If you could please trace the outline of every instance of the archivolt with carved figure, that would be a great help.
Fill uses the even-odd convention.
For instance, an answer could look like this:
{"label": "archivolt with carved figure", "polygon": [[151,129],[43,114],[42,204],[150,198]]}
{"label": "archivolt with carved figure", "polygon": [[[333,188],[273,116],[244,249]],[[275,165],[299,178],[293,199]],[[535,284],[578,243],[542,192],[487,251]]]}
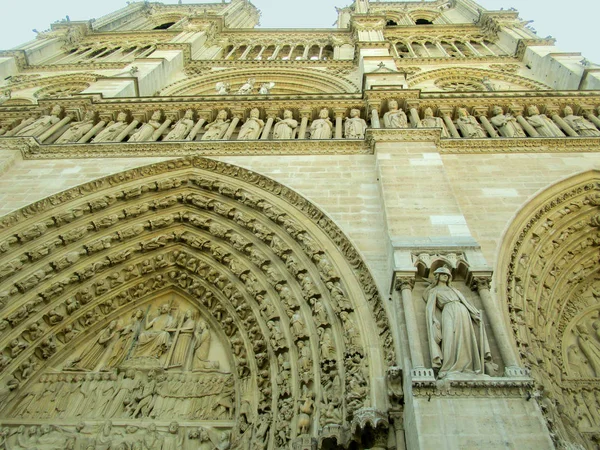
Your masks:
{"label": "archivolt with carved figure", "polygon": [[[9,443],[46,438],[56,448],[102,442],[134,449],[137,441],[150,438],[176,445],[162,448],[195,448],[207,441],[220,448],[279,447],[302,435],[344,435],[358,415],[364,424],[364,411],[384,408],[385,395],[372,380],[382,377],[395,360],[388,320],[371,275],[355,249],[327,216],[296,193],[256,173],[200,157],[156,164],[105,178],[54,196],[4,217],[0,223],[1,334],[2,418]],[[55,425],[46,431],[20,429],[22,422],[34,424],[52,418]]]}
{"label": "archivolt with carved figure", "polygon": [[538,383],[537,397],[548,420],[548,425],[559,446],[576,446],[596,449],[595,441],[600,433],[600,394],[600,332],[599,307],[600,187],[600,173],[593,171],[570,178],[555,185],[533,199],[515,218],[505,237],[505,245],[499,260],[499,268],[503,271],[498,279],[500,290],[507,293],[510,320],[516,336],[519,352]]}

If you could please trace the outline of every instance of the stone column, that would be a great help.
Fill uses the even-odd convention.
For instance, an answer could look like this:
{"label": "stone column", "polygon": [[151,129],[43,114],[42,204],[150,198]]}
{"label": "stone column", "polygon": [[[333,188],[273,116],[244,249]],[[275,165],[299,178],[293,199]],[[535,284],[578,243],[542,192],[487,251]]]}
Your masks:
{"label": "stone column", "polygon": [[133,120],[125,129],[124,131],[123,131],[116,137],[115,142],[120,142],[128,136],[129,136],[132,131],[136,128],[139,123],[139,121],[137,120]]}
{"label": "stone column", "polygon": [[301,109],[300,112],[301,119],[300,130],[298,135],[298,139],[302,139],[302,140],[306,139],[306,132],[309,118],[311,114],[311,110],[305,109]]}
{"label": "stone column", "polygon": [[412,290],[414,286],[415,280],[414,276],[395,276],[395,289],[400,292],[405,320],[411,357],[412,364],[413,368],[424,368],[424,361],[420,338],[412,296]]}
{"label": "stone column", "polygon": [[442,117],[446,126],[450,133],[452,138],[461,138],[461,137],[451,117],[452,111],[447,109],[440,109],[440,113],[442,114]]}
{"label": "stone column", "polygon": [[418,110],[414,107],[411,107],[409,111],[410,115],[410,121],[412,125],[413,128],[418,128],[420,122],[420,118]]}
{"label": "stone column", "polygon": [[101,130],[106,124],[105,120],[101,120],[87,133],[81,138],[76,142],[79,143],[85,143],[87,142]]}
{"label": "stone column", "polygon": [[586,111],[583,116],[593,123],[596,127],[600,128],[600,119],[593,114],[594,113],[590,111]]}
{"label": "stone column", "polygon": [[482,301],[486,314],[486,318],[490,321],[490,325],[492,329],[504,363],[506,368],[519,368],[519,362],[512,345],[503,320],[503,315],[491,296],[490,289],[491,275],[485,275],[483,276],[473,276],[471,280],[471,288],[477,291]]}
{"label": "stone column", "polygon": [[200,116],[197,122],[192,129],[188,135],[185,139],[186,140],[191,141],[195,140],[195,138],[202,128],[202,127],[206,121],[205,117]]}
{"label": "stone column", "polygon": [[261,140],[265,140],[269,139],[269,135],[276,115],[276,111],[270,110],[269,110],[265,113],[267,113],[267,121],[263,130],[260,138]]}
{"label": "stone column", "polygon": [[336,110],[334,111],[335,115],[335,139],[342,139],[343,135],[343,118],[345,110]]}
{"label": "stone column", "polygon": [[539,137],[539,133],[535,129],[533,126],[531,126],[523,116],[523,108],[519,106],[512,106],[508,109],[515,117],[517,121],[525,131],[530,137]]}
{"label": "stone column", "polygon": [[404,417],[402,411],[396,412],[390,412],[390,417],[393,422],[394,431],[396,442],[396,450],[405,450],[406,446],[404,432]]}
{"label": "stone column", "polygon": [[238,111],[233,113],[233,118],[230,125],[222,139],[223,140],[229,140],[235,131],[236,128],[243,115],[243,112]]}
{"label": "stone column", "polygon": [[551,116],[554,122],[568,135],[572,137],[579,137],[579,134],[568,125],[557,113],[553,113]]}
{"label": "stone column", "polygon": [[49,138],[49,137],[71,121],[72,117],[68,115],[66,115],[66,116],[47,130],[41,134],[38,138],[38,139],[41,143],[45,140]]}
{"label": "stone column", "polygon": [[371,128],[375,128],[377,129],[381,128],[381,127],[378,108],[374,106],[371,106]]}

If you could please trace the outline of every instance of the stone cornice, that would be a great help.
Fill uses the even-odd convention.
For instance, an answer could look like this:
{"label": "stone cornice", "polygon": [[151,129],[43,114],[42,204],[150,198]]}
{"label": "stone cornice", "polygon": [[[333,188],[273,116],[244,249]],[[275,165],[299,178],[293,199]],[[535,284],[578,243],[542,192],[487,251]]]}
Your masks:
{"label": "stone cornice", "polygon": [[413,379],[412,393],[416,397],[424,397],[429,398],[436,397],[440,398],[447,397],[476,397],[487,398],[494,397],[517,398],[530,398],[534,384],[533,379],[528,377],[518,378],[511,378],[490,377],[486,378],[469,380],[444,380],[440,381],[424,379],[417,380]]}
{"label": "stone cornice", "polygon": [[451,36],[454,38],[469,38],[473,37],[480,38],[489,38],[488,34],[477,25],[469,24],[434,24],[436,25],[416,26],[412,25],[391,27],[385,28],[384,35],[387,40],[413,39],[424,38],[430,39],[438,37],[446,37]]}

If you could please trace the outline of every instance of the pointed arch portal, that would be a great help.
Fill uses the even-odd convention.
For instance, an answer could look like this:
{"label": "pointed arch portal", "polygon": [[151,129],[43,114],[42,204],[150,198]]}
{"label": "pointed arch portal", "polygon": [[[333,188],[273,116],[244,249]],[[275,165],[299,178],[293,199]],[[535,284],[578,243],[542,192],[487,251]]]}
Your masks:
{"label": "pointed arch portal", "polygon": [[[0,417],[9,438],[24,423],[51,448],[73,448],[105,441],[119,448],[133,448],[140,439],[164,439],[163,448],[198,448],[202,442],[241,448],[272,448],[285,446],[299,435],[341,437],[365,408],[385,409],[384,375],[395,361],[388,320],[372,277],[356,249],[324,213],[293,191],[259,174],[224,163],[196,157],[159,163],[100,179],[45,199],[0,219],[0,334],[2,394]],[[155,433],[154,426],[170,429],[166,438]],[[50,419],[57,429],[42,425]]]}
{"label": "pointed arch portal", "polygon": [[559,448],[596,448],[600,427],[600,417],[598,413],[600,376],[600,171],[590,171],[559,182],[536,196],[517,214],[505,235],[498,262],[498,291],[507,297],[508,308],[506,313],[515,334],[518,349],[523,361],[531,370],[537,385],[539,400],[556,443]]}

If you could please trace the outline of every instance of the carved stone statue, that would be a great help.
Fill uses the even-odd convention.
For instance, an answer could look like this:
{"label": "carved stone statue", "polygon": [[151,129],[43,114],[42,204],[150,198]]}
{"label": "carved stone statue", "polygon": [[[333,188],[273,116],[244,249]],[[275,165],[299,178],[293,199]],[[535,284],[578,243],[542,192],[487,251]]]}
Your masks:
{"label": "carved stone statue", "polygon": [[185,113],[184,117],[176,123],[170,132],[164,137],[163,141],[168,141],[181,140],[185,139],[194,126],[193,118],[194,114],[193,110],[189,109]]}
{"label": "carved stone statue", "polygon": [[177,333],[176,340],[174,343],[174,348],[172,357],[168,367],[181,367],[185,369],[187,359],[190,352],[193,337],[196,326],[193,311],[189,310],[184,315],[181,325],[178,329],[171,329],[170,331]]}
{"label": "carved stone statue", "polygon": [[229,126],[228,114],[226,110],[220,110],[215,121],[205,126],[206,131],[200,140],[217,140],[223,138]]}
{"label": "carved stone statue", "polygon": [[408,127],[407,115],[403,111],[398,108],[398,102],[394,100],[388,101],[388,106],[389,110],[384,114],[383,119],[385,129],[404,128]]}
{"label": "carved stone statue", "polygon": [[154,133],[161,125],[162,111],[157,109],[152,115],[150,120],[142,125],[129,139],[128,142],[138,142],[151,141]]}
{"label": "carved stone statue", "polygon": [[350,118],[347,118],[345,124],[345,135],[346,139],[364,139],[364,136],[367,129],[368,128],[365,120],[360,117],[360,110],[356,109],[352,109],[350,113]]}
{"label": "carved stone statue", "polygon": [[600,136],[600,131],[590,122],[581,116],[575,116],[571,107],[567,106],[564,109],[564,116],[563,120],[581,136]]}
{"label": "carved stone statue", "polygon": [[57,123],[61,120],[60,116],[62,115],[63,109],[60,105],[55,105],[52,109],[49,115],[42,116],[16,133],[15,136],[31,136],[38,137],[52,126]]}
{"label": "carved stone statue", "polygon": [[275,85],[275,83],[273,82],[269,82],[267,83],[263,83],[259,89],[259,94],[262,95],[269,95],[271,90]]}
{"label": "carved stone statue", "polygon": [[[482,352],[485,360],[491,360],[491,355],[484,328],[480,328],[480,333],[483,337],[483,352],[480,351],[474,324],[481,326],[481,312],[472,306],[458,290],[450,286],[451,274],[449,269],[441,267],[434,272],[436,279],[435,283],[423,293],[427,303],[426,314],[428,337],[432,366],[439,369],[438,378],[443,378],[450,374],[484,374],[484,367],[485,361],[480,360]],[[438,309],[441,313],[441,318],[437,313]]]}
{"label": "carved stone statue", "polygon": [[487,137],[486,133],[481,126],[477,121],[476,118],[469,114],[465,108],[459,108],[458,113],[457,126],[461,132],[462,136],[466,138],[483,138]]}
{"label": "carved stone statue", "polygon": [[276,118],[276,123],[273,129],[273,139],[279,140],[288,139],[292,139],[295,130],[298,126],[298,122],[293,118],[293,113],[289,110],[284,110],[284,119]]}
{"label": "carved stone statue", "polygon": [[526,119],[529,124],[534,127],[541,137],[564,137],[564,135],[558,126],[554,123],[552,119],[543,114],[540,114],[539,109],[534,105],[528,107],[528,115],[529,115]]}
{"label": "carved stone statue", "polygon": [[114,142],[119,135],[126,129],[128,125],[127,120],[127,113],[122,111],[117,116],[117,120],[113,123],[109,125],[105,128],[93,138],[91,142]]}
{"label": "carved stone statue", "polygon": [[217,83],[216,84],[216,91],[218,95],[228,95],[230,92],[230,84],[228,83],[223,82],[219,82]]}
{"label": "carved stone statue", "polygon": [[592,339],[585,323],[579,323],[575,329],[575,333],[579,347],[586,358],[596,377],[600,377],[600,345]]}
{"label": "carved stone statue", "polygon": [[84,349],[80,356],[65,366],[65,368],[74,369],[81,369],[93,371],[99,364],[110,349],[110,345],[117,332],[117,321],[112,321],[94,340],[86,349]]}
{"label": "carved stone statue", "polygon": [[319,114],[319,118],[313,121],[310,127],[310,139],[331,139],[333,131],[333,125],[329,118],[329,110],[326,108],[322,108]]}
{"label": "carved stone statue", "polygon": [[95,115],[95,111],[88,111],[85,115],[84,120],[76,123],[70,126],[55,142],[56,144],[60,144],[76,142],[92,129],[94,125]]}
{"label": "carved stone statue", "polygon": [[253,108],[250,113],[250,117],[249,117],[241,128],[237,140],[251,140],[258,139],[264,127],[264,121],[259,118],[260,112],[257,108]]}
{"label": "carved stone statue", "polygon": [[431,108],[426,108],[424,111],[424,118],[418,122],[417,128],[441,128],[441,137],[448,137],[449,135],[443,119],[439,117],[435,117]]}
{"label": "carved stone statue", "polygon": [[499,106],[495,106],[492,110],[493,117],[490,119],[490,123],[497,129],[501,136],[509,138],[526,137],[526,135],[520,124],[517,122],[516,118],[509,113],[505,114],[503,113],[503,109]]}
{"label": "carved stone statue", "polygon": [[252,90],[254,89],[255,79],[256,78],[249,78],[246,83],[241,86],[236,93],[236,94],[241,95],[248,95],[252,94]]}
{"label": "carved stone statue", "polygon": [[140,334],[133,353],[133,357],[150,357],[159,358],[167,351],[170,340],[170,335],[168,329],[172,328],[174,324],[174,320],[170,312],[170,306],[164,303],[159,309],[159,315],[146,324],[145,329]]}
{"label": "carved stone statue", "polygon": [[193,370],[200,370],[214,367],[214,364],[209,361],[208,359],[210,348],[211,338],[211,334],[207,324],[204,320],[199,320],[194,333],[195,337],[193,363]]}
{"label": "carved stone statue", "polygon": [[109,358],[107,366],[111,368],[118,367],[127,356],[131,348],[134,339],[140,332],[144,315],[143,309],[137,309],[131,318],[130,322],[119,330],[119,334],[116,342],[112,349],[110,358]]}

